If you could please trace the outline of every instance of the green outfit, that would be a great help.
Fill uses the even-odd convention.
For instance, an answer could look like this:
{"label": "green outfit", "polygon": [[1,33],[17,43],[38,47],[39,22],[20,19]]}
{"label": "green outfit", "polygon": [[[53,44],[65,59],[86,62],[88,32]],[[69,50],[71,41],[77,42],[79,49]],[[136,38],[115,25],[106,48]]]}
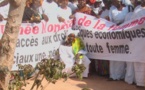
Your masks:
{"label": "green outfit", "polygon": [[[77,37],[76,37],[74,42],[72,44],[73,52],[75,56],[80,50],[84,50],[85,48],[85,47],[81,39]],[[80,56],[80,58],[83,58],[83,56]]]}

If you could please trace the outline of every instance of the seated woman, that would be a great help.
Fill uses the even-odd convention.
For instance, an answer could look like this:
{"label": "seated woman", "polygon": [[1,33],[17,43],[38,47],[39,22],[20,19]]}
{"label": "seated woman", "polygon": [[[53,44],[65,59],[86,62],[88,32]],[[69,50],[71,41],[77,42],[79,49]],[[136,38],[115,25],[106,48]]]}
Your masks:
{"label": "seated woman", "polygon": [[[89,66],[91,62],[87,56],[86,57],[87,52],[85,51],[85,47],[82,41],[79,37],[75,37],[75,39],[73,43],[72,41],[72,45],[74,56],[75,54],[76,59],[79,59],[79,64],[84,64],[84,65],[86,68],[84,72],[83,73],[83,77],[88,77],[89,70]],[[71,35],[71,34],[70,33],[70,35]]]}
{"label": "seated woman", "polygon": [[[84,51],[84,46],[80,38],[76,37],[74,33],[69,33],[66,41],[61,45],[60,46],[59,48],[60,60],[64,62],[66,66],[64,70],[65,72],[70,73],[71,73],[71,70],[73,66],[75,63],[84,64],[84,65],[86,68],[84,72],[83,73],[83,77],[88,77],[89,69],[90,60],[87,58],[85,54],[86,54],[85,49]],[[75,59],[79,59],[79,62],[75,62],[78,61]]]}
{"label": "seated woman", "polygon": [[72,46],[72,42],[73,42],[75,38],[75,34],[74,36],[68,36],[67,40],[61,45],[60,44],[59,50],[60,60],[65,63],[65,67],[64,72],[71,73],[73,72],[71,70],[75,62],[74,57]]}

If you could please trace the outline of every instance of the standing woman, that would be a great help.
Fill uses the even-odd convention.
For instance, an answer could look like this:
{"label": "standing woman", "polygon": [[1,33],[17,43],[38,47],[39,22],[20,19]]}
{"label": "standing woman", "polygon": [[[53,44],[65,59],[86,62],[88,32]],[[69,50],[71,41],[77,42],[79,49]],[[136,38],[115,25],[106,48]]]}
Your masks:
{"label": "standing woman", "polygon": [[[135,77],[134,66],[134,62],[130,62],[126,61],[126,68],[125,81],[126,82],[129,84],[131,84],[135,83]],[[136,6],[138,6],[138,1],[136,0],[129,0],[131,1],[131,5],[128,5],[128,7],[129,13],[127,14],[125,18],[125,22],[131,20],[131,16],[133,15],[133,12]]]}
{"label": "standing woman", "polygon": [[86,1],[87,0],[78,0],[78,10],[77,8],[75,12],[79,12],[91,15],[92,13],[92,9],[91,8],[87,6]]}
{"label": "standing woman", "polygon": [[68,7],[68,0],[61,0],[60,3],[60,7],[58,9],[57,17],[59,21],[60,22],[64,22],[71,19],[72,11],[70,7]]}
{"label": "standing woman", "polygon": [[[102,76],[108,76],[109,74],[109,60],[104,60],[98,59],[100,60],[96,60],[95,63],[97,74],[101,75]],[[105,7],[103,7],[101,12],[100,17],[105,19],[109,21],[109,10],[111,6],[111,2],[107,0],[103,0],[103,2],[105,5]]]}
{"label": "standing woman", "polygon": [[[145,63],[143,62],[134,62],[135,77],[135,79],[137,87],[145,88]],[[145,0],[141,0],[141,5],[138,5],[135,9],[131,17],[131,19],[140,18],[145,16]]]}
{"label": "standing woman", "polygon": [[[109,17],[111,22],[113,22],[117,24],[118,25],[122,24],[124,22],[125,18],[126,14],[127,16],[128,11],[128,7],[124,7],[122,4],[121,0],[111,0],[114,2],[114,6],[117,7],[112,9],[108,12],[110,12],[110,16]],[[125,75],[125,62],[123,61],[112,61],[114,60],[110,61],[110,79],[108,80],[117,80],[124,79]]]}
{"label": "standing woman", "polygon": [[40,14],[41,12],[43,19],[46,21],[50,21],[48,22],[54,23],[58,22],[57,15],[58,9],[58,5],[55,1],[54,3],[54,0],[46,0],[42,3],[42,7],[40,9],[39,7],[40,10]]}
{"label": "standing woman", "polygon": [[109,12],[112,2],[108,0],[103,0],[104,5],[106,5],[102,8],[102,12],[100,16],[100,17],[106,19],[106,20],[110,21],[109,18]]}
{"label": "standing woman", "polygon": [[26,3],[26,7],[25,8],[23,17],[22,22],[25,23],[37,23],[41,22],[41,18],[42,20],[40,13],[39,12],[39,8],[41,5],[41,1],[43,0],[28,0],[30,1],[27,0]]}
{"label": "standing woman", "polygon": [[96,15],[95,13],[87,3],[87,0],[78,0],[78,9],[76,9],[75,13],[78,12],[90,15],[95,16],[97,19],[98,17],[97,13]]}
{"label": "standing woman", "polygon": [[111,21],[112,22],[116,23],[118,25],[122,24],[124,22],[125,18],[125,17],[129,11],[128,12],[128,7],[124,7],[121,2],[121,0],[112,0],[114,4],[115,7],[117,7],[110,10],[111,15],[109,17]]}
{"label": "standing woman", "polygon": [[100,0],[96,0],[92,6],[91,7],[93,11],[96,16],[100,17],[101,12],[102,14],[102,9],[101,5],[102,1]]}

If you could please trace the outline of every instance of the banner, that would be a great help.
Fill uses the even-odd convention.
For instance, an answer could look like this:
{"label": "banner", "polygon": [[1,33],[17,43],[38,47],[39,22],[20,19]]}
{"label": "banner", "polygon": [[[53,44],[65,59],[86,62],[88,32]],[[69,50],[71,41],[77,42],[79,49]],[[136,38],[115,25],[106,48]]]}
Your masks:
{"label": "banner", "polygon": [[[30,64],[34,66],[41,60],[44,58],[55,57],[55,53],[61,43],[65,38],[66,37],[66,33],[73,28],[75,30],[80,32],[78,33],[79,37],[81,37],[85,45],[86,49],[88,53],[88,57],[94,59],[109,60],[118,61],[139,62],[145,62],[145,57],[144,53],[145,49],[145,17],[143,17],[131,20],[124,23],[118,26],[115,24],[104,19],[98,19],[92,16],[80,13],[77,13],[76,15],[75,22],[74,20],[75,24],[72,28],[72,20],[67,21],[63,23],[61,23],[53,21],[48,22],[42,21],[42,22],[38,24],[30,23],[23,23],[20,28],[19,37],[17,41],[15,53],[14,58],[14,63],[12,71],[13,70],[17,70],[17,65],[20,64]],[[1,22],[0,25],[0,38],[4,32],[6,22]]]}
{"label": "banner", "polygon": [[104,19],[98,19],[92,16],[80,13],[77,13],[76,16],[75,22],[75,26],[72,28],[75,30],[80,30],[79,35],[82,39],[88,52],[88,57],[94,59],[108,60],[119,61],[138,62],[145,62],[145,41],[145,17],[137,18],[126,22],[118,26],[115,24]]}
{"label": "banner", "polygon": [[[18,64],[30,64],[34,66],[40,61],[44,58],[54,57],[55,55],[55,53],[59,46],[62,41],[63,40],[65,39],[67,31],[72,28],[72,22],[71,20],[63,23],[54,22],[56,23],[51,23],[43,21],[42,22],[38,24],[24,23],[21,25],[19,33],[19,37],[17,41],[15,53],[14,58],[14,62],[13,69],[11,70],[15,70],[19,69],[17,67]],[[6,22],[1,22],[0,25],[0,38],[4,32],[5,28],[5,26]]]}

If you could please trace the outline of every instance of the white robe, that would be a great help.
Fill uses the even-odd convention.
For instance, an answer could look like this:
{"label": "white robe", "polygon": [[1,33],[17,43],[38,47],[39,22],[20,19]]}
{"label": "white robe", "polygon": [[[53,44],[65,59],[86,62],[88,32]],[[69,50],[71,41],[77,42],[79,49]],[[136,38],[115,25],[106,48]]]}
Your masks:
{"label": "white robe", "polygon": [[39,10],[40,14],[44,14],[47,15],[47,16],[49,20],[49,22],[54,23],[58,22],[57,16],[58,14],[58,6],[54,1],[50,3],[46,1],[43,2],[41,7],[39,7]]}
{"label": "white robe", "polygon": [[[82,61],[78,64],[84,64],[84,65],[86,68],[84,72],[83,73],[83,77],[88,77],[89,70],[89,66],[91,62],[90,60],[86,55],[86,53],[77,52],[83,54],[83,58],[79,61]],[[79,50],[82,51],[84,50]]]}
{"label": "white robe", "polygon": [[66,9],[64,9],[60,7],[59,7],[57,12],[58,16],[56,17],[62,17],[64,19],[66,20],[64,21],[69,20],[71,19],[69,18],[72,14],[72,9],[71,11],[70,7],[66,7]]}
{"label": "white robe", "polygon": [[[59,49],[60,59],[61,61],[65,63],[65,65],[66,65],[64,70],[62,71],[69,73],[69,74],[73,72],[71,70],[75,62],[74,58],[73,49],[72,51],[72,46],[68,46],[60,45]],[[90,61],[86,55],[83,55],[83,56],[82,60],[79,61],[83,61],[79,63],[81,64],[85,64],[84,65],[86,68],[84,72],[83,73],[83,77],[88,77],[89,69],[89,67]]]}
{"label": "white robe", "polygon": [[79,3],[75,2],[76,3],[69,2],[68,5],[68,7],[70,7],[72,11],[73,14],[77,8],[78,10],[77,4]]}
{"label": "white robe", "polygon": [[129,11],[128,12],[128,7],[123,7],[121,11],[116,8],[112,6],[112,8],[109,12],[109,17],[111,21],[117,24],[120,24],[124,22],[125,18],[125,17]]}
{"label": "white robe", "polygon": [[[134,66],[134,62],[126,62],[126,69],[125,78],[125,82],[129,83],[127,84],[133,84],[131,83],[135,82],[135,77]],[[126,21],[127,21],[131,20],[131,16],[133,13],[134,12],[130,12],[126,15],[125,20]]]}
{"label": "white robe", "polygon": [[131,83],[135,82],[135,75],[134,66],[134,62],[126,62],[126,68],[125,81],[126,82],[129,84],[133,84]]}
{"label": "white robe", "polygon": [[135,78],[137,86],[145,86],[145,63],[135,62],[134,64],[135,74]]}
{"label": "white robe", "polygon": [[130,0],[121,0],[122,2],[125,6],[132,5]]}
{"label": "white robe", "polygon": [[[119,80],[124,78],[125,76],[125,62],[121,61],[110,61],[110,78],[112,78],[114,80]],[[126,7],[123,8],[122,11],[120,11],[116,8],[113,6],[112,6],[111,10],[109,12],[109,17],[111,21],[117,24],[120,24],[124,22],[125,18],[125,16],[126,16],[128,12],[128,8]]]}
{"label": "white robe", "polygon": [[65,63],[65,69],[63,71],[68,73],[72,73],[72,71],[71,70],[74,64],[75,60],[74,59],[74,55],[72,51],[73,51],[72,48],[72,46],[68,46],[60,45],[59,49],[60,59],[61,61]]}
{"label": "white robe", "polygon": [[[145,86],[145,63],[138,62],[134,62],[135,78],[135,79],[137,86]],[[134,11],[132,16],[131,19],[133,19],[141,17],[145,15],[145,7],[137,6]]]}
{"label": "white robe", "polygon": [[114,80],[119,80],[124,78],[125,76],[125,62],[123,61],[110,61],[110,78],[112,78]]}
{"label": "white robe", "polygon": [[109,11],[110,10],[106,9],[101,13],[100,17],[105,19],[108,15],[109,18]]}

